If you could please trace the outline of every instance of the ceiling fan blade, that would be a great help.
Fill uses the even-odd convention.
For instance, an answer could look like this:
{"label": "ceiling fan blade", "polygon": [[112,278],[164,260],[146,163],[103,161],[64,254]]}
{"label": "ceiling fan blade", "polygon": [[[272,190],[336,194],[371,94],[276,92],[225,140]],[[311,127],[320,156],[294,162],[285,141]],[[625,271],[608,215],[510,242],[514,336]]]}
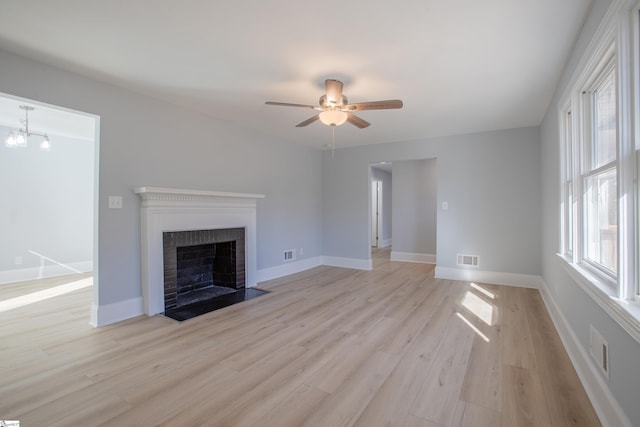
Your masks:
{"label": "ceiling fan blade", "polygon": [[302,104],[289,103],[277,102],[265,102],[266,105],[284,106],[293,107],[299,107],[303,108],[316,109],[317,107],[318,106],[314,106]]}
{"label": "ceiling fan blade", "polygon": [[372,110],[389,109],[398,109],[403,107],[403,102],[400,100],[386,100],[382,101],[377,101],[357,103],[350,104],[344,107],[350,111]]}
{"label": "ceiling fan blade", "polygon": [[326,90],[326,94],[327,100],[336,104],[340,104],[342,100],[342,95],[343,83],[337,80],[327,79],[325,82]]}
{"label": "ceiling fan blade", "polygon": [[348,112],[347,121],[348,122],[357,127],[362,129],[367,127],[371,124],[370,123],[363,119],[353,114]]}
{"label": "ceiling fan blade", "polygon": [[319,114],[316,115],[296,125],[296,127],[303,127],[308,125],[318,120],[319,118]]}

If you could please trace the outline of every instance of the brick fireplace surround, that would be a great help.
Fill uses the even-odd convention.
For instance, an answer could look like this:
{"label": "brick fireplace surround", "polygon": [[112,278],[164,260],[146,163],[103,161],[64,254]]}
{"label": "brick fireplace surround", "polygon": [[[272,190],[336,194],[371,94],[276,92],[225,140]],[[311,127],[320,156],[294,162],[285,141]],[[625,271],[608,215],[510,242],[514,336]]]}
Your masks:
{"label": "brick fireplace surround", "polygon": [[257,200],[265,197],[261,194],[234,193],[152,187],[138,187],[133,191],[141,197],[141,256],[143,308],[148,316],[164,312],[165,307],[164,294],[164,276],[163,233],[196,230],[208,230],[242,228],[245,230],[244,256],[245,260],[245,287],[255,286],[257,278],[256,245],[256,214]]}

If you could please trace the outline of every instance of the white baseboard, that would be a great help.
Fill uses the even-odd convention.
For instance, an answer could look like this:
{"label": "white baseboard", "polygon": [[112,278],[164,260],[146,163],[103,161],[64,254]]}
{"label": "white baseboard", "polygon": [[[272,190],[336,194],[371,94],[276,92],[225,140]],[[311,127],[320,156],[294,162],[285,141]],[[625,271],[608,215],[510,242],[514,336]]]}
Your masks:
{"label": "white baseboard", "polygon": [[104,326],[144,314],[142,297],[137,297],[125,301],[99,306],[92,303],[91,308],[90,325],[96,327]]}
{"label": "white baseboard", "polygon": [[10,270],[0,271],[0,284],[11,283],[29,280],[34,280],[71,274],[75,274],[79,272],[83,273],[93,271],[93,260],[79,262],[69,263],[67,268],[58,265],[52,264],[41,267],[30,267]]}
{"label": "white baseboard", "polygon": [[382,242],[381,246],[382,248],[387,247],[392,245],[392,239],[383,239]]}
{"label": "white baseboard", "polygon": [[541,279],[540,291],[546,307],[566,350],[592,404],[603,426],[633,426],[612,394],[604,379],[566,320],[549,291],[548,285]]}
{"label": "white baseboard", "polygon": [[444,267],[436,266],[435,273],[436,278],[464,281],[471,281],[492,284],[513,286],[530,288],[534,288],[538,289],[541,285],[542,280],[540,276],[510,273],[485,271]]}
{"label": "white baseboard", "polygon": [[323,265],[323,256],[317,256],[319,257],[308,258],[292,262],[287,262],[287,263],[272,267],[258,270],[257,273],[257,282],[261,282],[293,274],[307,270],[318,266]]}
{"label": "white baseboard", "polygon": [[412,253],[391,251],[390,260],[393,261],[412,262],[417,263],[436,264],[436,255],[434,254]]}
{"label": "white baseboard", "polygon": [[372,270],[373,268],[371,259],[358,259],[337,257],[327,256],[323,256],[323,265],[338,267],[355,269],[362,270]]}

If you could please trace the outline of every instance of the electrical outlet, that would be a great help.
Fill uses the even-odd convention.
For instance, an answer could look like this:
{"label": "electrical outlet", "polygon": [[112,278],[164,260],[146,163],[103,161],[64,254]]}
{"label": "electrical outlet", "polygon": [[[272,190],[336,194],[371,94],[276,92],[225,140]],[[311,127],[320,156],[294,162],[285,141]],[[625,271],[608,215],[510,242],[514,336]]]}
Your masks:
{"label": "electrical outlet", "polygon": [[111,209],[122,209],[123,205],[123,200],[122,196],[109,196],[108,201],[108,207]]}
{"label": "electrical outlet", "polygon": [[15,256],[14,259],[14,264],[17,265],[21,265],[23,261],[22,258],[22,256]]}
{"label": "electrical outlet", "polygon": [[302,256],[304,253],[303,248],[300,248],[299,250],[299,254]]}

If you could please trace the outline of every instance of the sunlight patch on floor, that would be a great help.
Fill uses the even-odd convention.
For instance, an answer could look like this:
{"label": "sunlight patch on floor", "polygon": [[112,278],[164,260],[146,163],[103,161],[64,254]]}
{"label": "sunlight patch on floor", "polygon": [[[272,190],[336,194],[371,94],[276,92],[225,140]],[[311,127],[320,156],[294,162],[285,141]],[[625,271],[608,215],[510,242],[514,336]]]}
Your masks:
{"label": "sunlight patch on floor", "polygon": [[490,339],[484,334],[474,325],[466,318],[461,313],[457,312],[456,311],[456,315],[463,321],[479,336],[486,342],[490,342]]}
{"label": "sunlight patch on floor", "polygon": [[495,294],[494,294],[488,290],[472,282],[470,285],[471,287],[484,295],[492,299],[495,299]]}
{"label": "sunlight patch on floor", "polygon": [[471,292],[467,291],[462,300],[462,305],[482,321],[489,326],[492,326],[493,322],[493,306]]}
{"label": "sunlight patch on floor", "polygon": [[0,312],[4,312],[31,304],[62,295],[68,293],[92,286],[93,282],[93,277],[88,277],[83,279],[56,286],[45,290],[39,291],[13,298],[4,301],[0,301]]}

